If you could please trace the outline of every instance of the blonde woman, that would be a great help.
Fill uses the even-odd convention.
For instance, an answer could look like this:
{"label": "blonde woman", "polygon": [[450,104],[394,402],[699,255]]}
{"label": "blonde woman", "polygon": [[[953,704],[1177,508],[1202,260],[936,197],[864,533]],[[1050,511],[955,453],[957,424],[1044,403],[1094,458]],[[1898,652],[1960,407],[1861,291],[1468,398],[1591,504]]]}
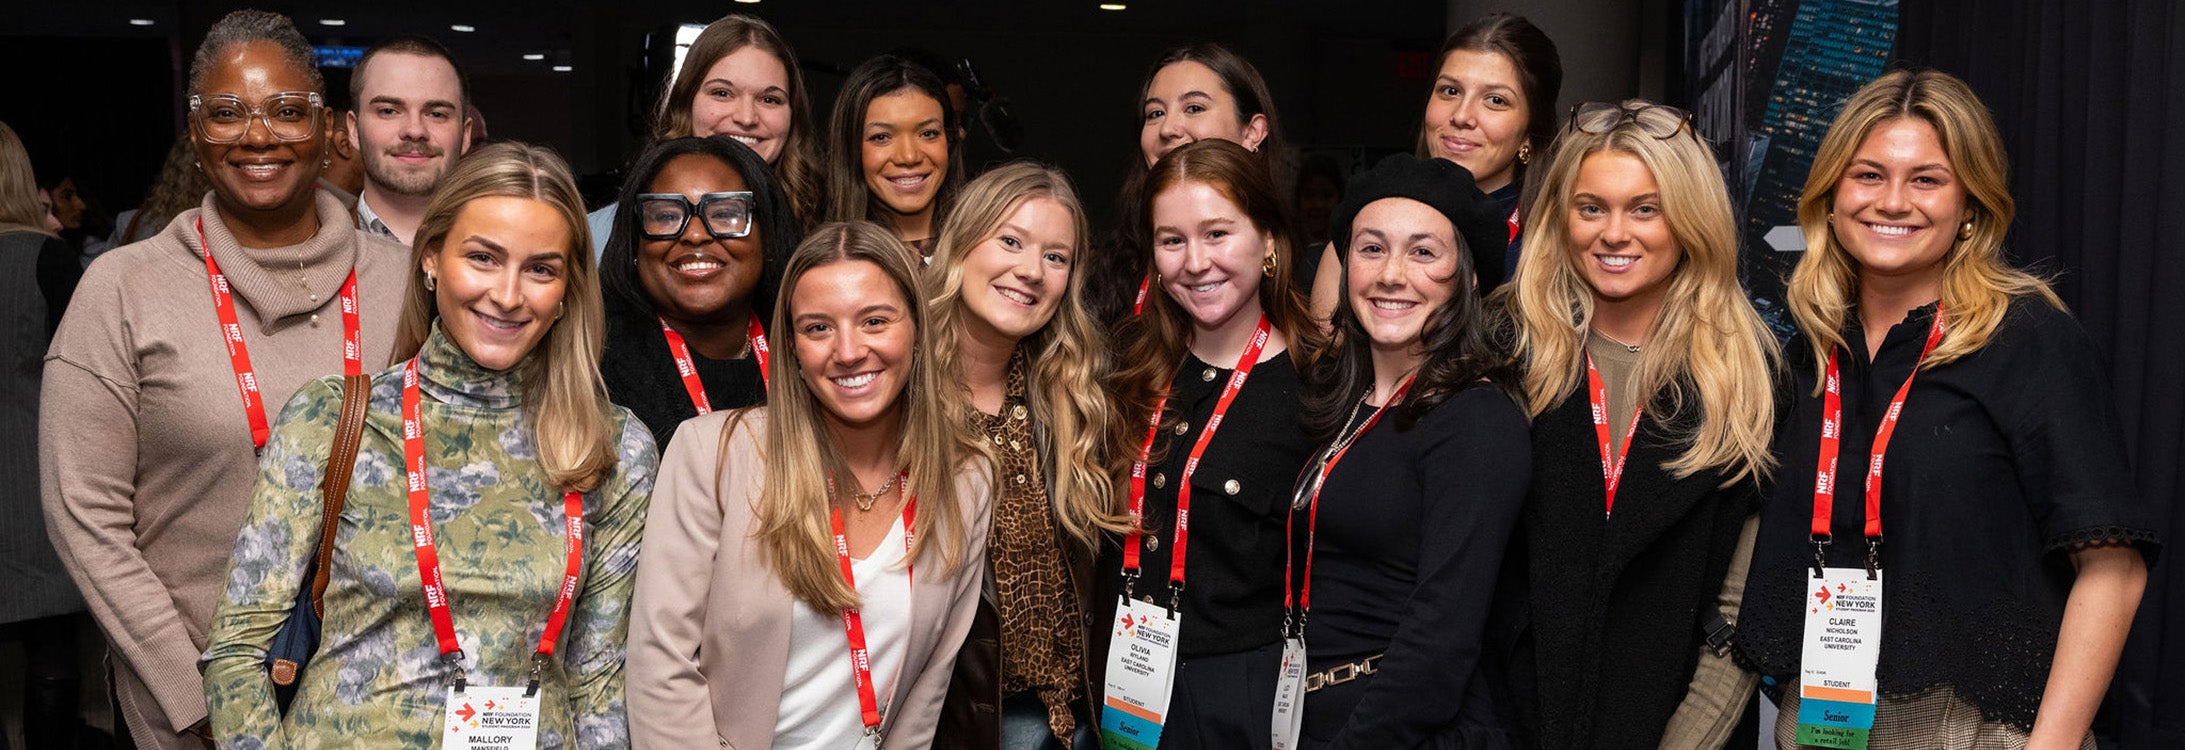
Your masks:
{"label": "blonde woman", "polygon": [[394,366],[377,373],[347,498],[340,511],[319,647],[283,717],[262,660],[288,615],[320,540],[322,467],[330,455],[343,399],[341,379],[323,378],[304,385],[284,409],[233,555],[204,663],[204,688],[220,746],[427,747],[453,742],[449,727],[467,704],[535,687],[537,744],[540,748],[616,748],[629,746],[623,707],[622,649],[641,529],[656,462],[651,435],[628,411],[608,404],[598,368],[603,313],[578,194],[565,163],[544,148],[502,142],[470,154],[448,175],[419,226],[394,352]]}
{"label": "blonde woman", "polygon": [[935,332],[917,287],[916,257],[888,231],[868,222],[823,224],[785,263],[782,295],[773,312],[772,330],[790,332],[786,355],[770,358],[768,406],[702,416],[685,422],[670,445],[647,534],[628,648],[634,737],[639,747],[846,748],[860,743],[916,748],[931,744],[953,661],[977,609],[991,502],[988,468],[978,460],[947,379],[931,356]]}
{"label": "blonde woman", "polygon": [[2112,675],[2159,540],[2128,471],[2101,355],[2044,281],[2007,265],[2002,245],[2014,214],[2002,141],[1985,107],[1961,81],[1936,71],[1899,71],[1873,81],[1851,97],[1819,147],[1798,210],[1808,250],[1791,278],[1786,299],[1800,329],[1789,349],[1796,390],[1778,444],[1783,478],[1764,508],[1739,648],[1782,689],[1777,743],[1789,748],[1810,716],[1802,668],[1843,669],[1801,663],[1815,567],[1878,575],[1881,616],[1870,748],[1982,747],[2093,748],[2089,725]]}
{"label": "blonde woman", "polygon": [[[1101,443],[1112,408],[1099,389],[1107,343],[1085,307],[1082,265],[1088,234],[1082,206],[1066,175],[1032,162],[1012,162],[969,182],[940,236],[934,264],[924,277],[932,300],[938,365],[960,385],[964,416],[996,459],[998,495],[986,562],[994,581],[994,593],[957,664],[942,741],[1011,748],[1068,747],[1077,736],[1090,741],[1091,693],[1088,645],[1106,631],[1093,623],[1096,544],[1102,533],[1129,529],[1103,464]],[[1000,712],[973,709],[999,702]]]}
{"label": "blonde woman", "polygon": [[1514,666],[1524,727],[1541,746],[1580,748],[1661,744],[1665,747],[1722,747],[1746,706],[1754,684],[1724,656],[1750,545],[1740,537],[1770,470],[1776,347],[1736,281],[1736,221],[1716,161],[1681,110],[1640,100],[1581,105],[1556,143],[1534,205],[1512,283],[1504,292],[1533,427],[1532,479],[1518,541],[1526,601],[1520,647]]}

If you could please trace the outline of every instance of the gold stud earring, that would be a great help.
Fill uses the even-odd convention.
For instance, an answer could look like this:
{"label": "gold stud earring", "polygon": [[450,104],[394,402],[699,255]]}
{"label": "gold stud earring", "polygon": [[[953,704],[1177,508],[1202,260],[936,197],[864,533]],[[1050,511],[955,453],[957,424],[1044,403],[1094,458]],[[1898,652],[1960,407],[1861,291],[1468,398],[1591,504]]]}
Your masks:
{"label": "gold stud earring", "polygon": [[1277,261],[1274,253],[1270,252],[1263,258],[1262,270],[1265,277],[1271,278],[1275,275],[1277,268]]}
{"label": "gold stud earring", "polygon": [[1967,220],[1961,224],[1957,233],[1958,240],[1968,240],[1972,237],[1974,230],[1973,223],[1971,220]]}
{"label": "gold stud earring", "polygon": [[1530,158],[1532,154],[1532,148],[1529,140],[1522,143],[1517,151],[1516,158],[1520,164],[1529,164]]}

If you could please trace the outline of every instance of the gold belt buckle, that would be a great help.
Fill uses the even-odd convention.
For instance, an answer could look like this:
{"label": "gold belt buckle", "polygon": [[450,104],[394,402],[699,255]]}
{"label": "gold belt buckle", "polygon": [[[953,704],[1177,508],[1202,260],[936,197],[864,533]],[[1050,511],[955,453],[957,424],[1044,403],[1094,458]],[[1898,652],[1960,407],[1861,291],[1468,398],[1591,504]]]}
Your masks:
{"label": "gold belt buckle", "polygon": [[1309,693],[1318,691],[1326,687],[1350,682],[1362,676],[1376,673],[1378,663],[1383,655],[1376,655],[1357,662],[1347,663],[1307,675],[1305,682],[1305,691]]}

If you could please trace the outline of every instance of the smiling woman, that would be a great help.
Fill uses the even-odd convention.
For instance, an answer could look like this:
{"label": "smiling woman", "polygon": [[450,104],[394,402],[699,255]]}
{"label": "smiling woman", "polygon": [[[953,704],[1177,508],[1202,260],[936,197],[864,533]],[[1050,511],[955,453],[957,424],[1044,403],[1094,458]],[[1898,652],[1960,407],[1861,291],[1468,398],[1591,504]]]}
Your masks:
{"label": "smiling woman", "polygon": [[882,55],[866,61],[852,71],[836,101],[830,121],[833,150],[826,175],[831,221],[871,220],[881,224],[924,257],[932,253],[934,231],[944,222],[962,178],[961,145],[954,137],[957,121],[943,83],[933,72],[900,56]]}
{"label": "smiling woman", "polygon": [[824,224],[788,258],[773,326],[790,340],[788,355],[771,359],[767,405],[691,419],[672,440],[652,513],[628,646],[633,730],[640,746],[681,748],[716,746],[798,749],[930,746],[952,663],[977,610],[991,505],[989,475],[950,401],[931,354],[934,335],[911,254],[891,234],[867,221]]}
{"label": "smiling woman", "polygon": [[784,192],[758,153],[727,136],[673,138],[654,145],[640,155],[623,189],[601,267],[608,335],[601,367],[612,400],[635,411],[663,446],[683,421],[716,410],[736,409],[764,401],[768,335],[763,323],[773,311],[782,263],[802,238]]}
{"label": "smiling woman", "polygon": [[[1117,412],[1107,427],[1111,482],[1130,489],[1129,510],[1140,522],[1124,544],[1142,551],[1142,558],[1103,561],[1102,570],[1127,597],[1162,593],[1160,604],[1179,607],[1185,625],[1176,639],[1179,667],[1167,675],[1175,697],[1159,739],[1163,748],[1269,746],[1268,719],[1280,656],[1283,519],[1289,488],[1311,447],[1297,416],[1301,370],[1321,347],[1322,331],[1307,318],[1302,297],[1291,284],[1293,240],[1271,179],[1256,155],[1230,140],[1209,139],[1180,146],[1158,160],[1149,173],[1141,233],[1153,240],[1146,266],[1155,269],[1143,313],[1121,323],[1119,366],[1105,381]],[[1189,537],[1189,568],[1170,565]]]}
{"label": "smiling woman", "polygon": [[327,377],[303,387],[282,414],[228,572],[230,584],[214,618],[203,683],[221,745],[281,747],[308,736],[318,743],[429,746],[456,729],[459,700],[503,700],[536,688],[532,720],[541,747],[608,748],[629,746],[623,708],[622,652],[640,533],[657,459],[651,437],[626,410],[607,405],[596,366],[600,344],[600,303],[575,187],[562,160],[542,148],[502,142],[470,154],[450,173],[423,218],[411,259],[415,266],[398,333],[394,366],[375,373],[347,497],[323,528],[341,528],[338,561],[327,572],[320,648],[285,715],[277,713],[262,659],[309,579],[299,576],[319,546],[322,518],[320,462],[339,444],[335,425],[345,410],[342,381]]}
{"label": "smiling woman", "polygon": [[339,200],[313,189],[324,155],[323,93],[308,43],[284,16],[240,10],[214,24],[190,65],[188,138],[212,189],[151,238],[113,250],[85,272],[46,356],[40,422],[41,476],[55,548],[117,652],[114,667],[121,719],[139,748],[204,747],[190,731],[203,731],[207,704],[194,667],[223,588],[222,578],[278,404],[317,377],[380,365],[389,351],[406,270],[400,247],[359,233]]}

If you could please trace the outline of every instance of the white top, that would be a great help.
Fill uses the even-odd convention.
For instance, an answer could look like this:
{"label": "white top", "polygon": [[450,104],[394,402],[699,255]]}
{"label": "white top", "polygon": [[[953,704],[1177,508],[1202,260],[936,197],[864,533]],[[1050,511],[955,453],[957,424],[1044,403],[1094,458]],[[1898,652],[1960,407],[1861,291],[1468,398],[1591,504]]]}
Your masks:
{"label": "white top", "polygon": [[[821,612],[799,602],[793,608],[790,643],[773,745],[778,750],[838,750],[859,746],[864,729],[844,620],[840,612]],[[861,612],[875,683],[875,695],[884,713],[896,689],[908,643],[912,574],[903,564],[905,554],[903,524],[899,517],[869,558],[852,561],[853,576],[863,605]]]}

